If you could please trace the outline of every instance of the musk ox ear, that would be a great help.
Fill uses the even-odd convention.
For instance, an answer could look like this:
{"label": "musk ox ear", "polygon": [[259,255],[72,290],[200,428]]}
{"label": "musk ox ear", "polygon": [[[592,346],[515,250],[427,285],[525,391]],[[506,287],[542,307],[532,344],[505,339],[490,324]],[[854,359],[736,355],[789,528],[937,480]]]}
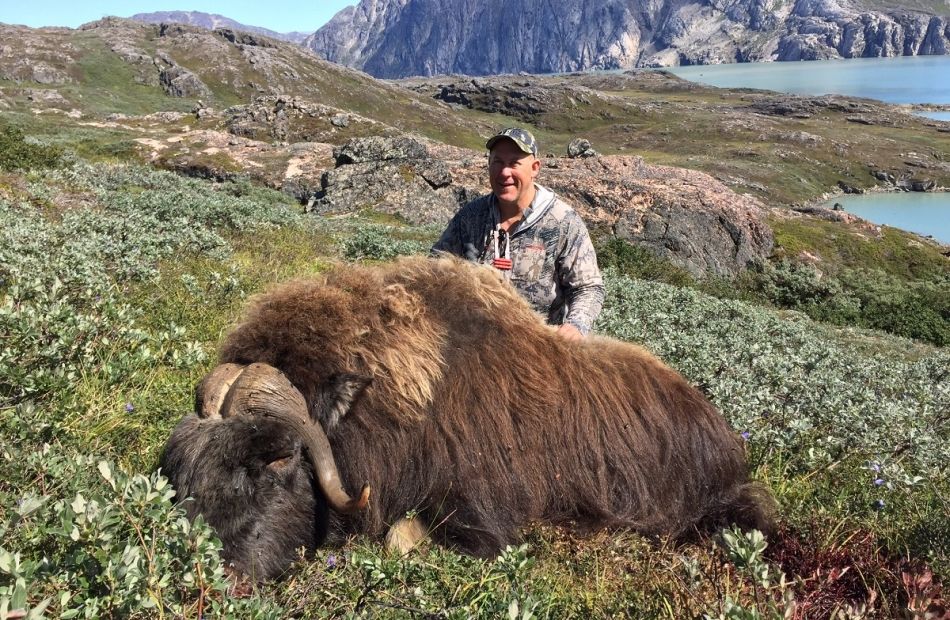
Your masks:
{"label": "musk ox ear", "polygon": [[342,373],[331,377],[323,389],[318,407],[311,413],[320,422],[324,429],[329,430],[336,426],[343,417],[349,412],[372,382],[372,378],[354,374]]}

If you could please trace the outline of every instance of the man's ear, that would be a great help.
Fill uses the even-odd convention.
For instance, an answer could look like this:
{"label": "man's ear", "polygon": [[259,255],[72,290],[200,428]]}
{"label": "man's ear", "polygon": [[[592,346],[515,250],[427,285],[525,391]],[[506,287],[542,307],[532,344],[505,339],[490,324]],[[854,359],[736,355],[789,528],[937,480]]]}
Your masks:
{"label": "man's ear", "polygon": [[327,431],[336,426],[345,415],[347,415],[372,382],[372,378],[354,374],[343,373],[332,376],[324,387],[320,396],[318,405],[312,413]]}

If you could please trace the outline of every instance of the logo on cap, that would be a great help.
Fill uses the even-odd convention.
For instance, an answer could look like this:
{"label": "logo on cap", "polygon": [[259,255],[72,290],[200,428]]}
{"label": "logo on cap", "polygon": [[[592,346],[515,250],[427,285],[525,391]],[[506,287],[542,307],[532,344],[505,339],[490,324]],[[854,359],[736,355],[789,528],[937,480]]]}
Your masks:
{"label": "logo on cap", "polygon": [[538,148],[537,143],[534,137],[528,130],[520,128],[506,128],[488,140],[486,144],[486,149],[491,150],[498,141],[506,138],[512,140],[522,152],[538,157]]}

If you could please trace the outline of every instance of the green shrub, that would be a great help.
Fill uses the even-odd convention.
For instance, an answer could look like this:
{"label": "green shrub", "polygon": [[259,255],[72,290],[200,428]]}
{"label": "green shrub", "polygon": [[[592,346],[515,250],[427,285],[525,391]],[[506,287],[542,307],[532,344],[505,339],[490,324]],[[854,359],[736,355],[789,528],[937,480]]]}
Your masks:
{"label": "green shrub", "polygon": [[35,177],[30,186],[33,195],[48,202],[60,191],[92,192],[97,199],[96,208],[70,209],[56,219],[47,219],[33,207],[0,201],[0,328],[6,339],[0,355],[0,407],[61,392],[84,373],[113,384],[157,364],[183,369],[204,360],[203,347],[188,339],[182,327],[171,323],[152,331],[141,328],[139,318],[143,311],[130,306],[122,292],[132,284],[155,278],[161,261],[183,256],[227,257],[231,249],[221,232],[253,231],[304,222],[304,216],[281,200],[259,201],[264,195],[225,185],[218,187],[135,166],[90,166],[78,164]]}
{"label": "green shrub", "polygon": [[415,240],[398,238],[397,227],[373,224],[360,224],[356,229],[345,236],[342,241],[343,255],[349,260],[390,260],[400,255],[423,254],[429,250],[431,243]]}
{"label": "green shrub", "polygon": [[152,618],[156,617],[279,618],[286,616],[271,603],[257,599],[236,599],[225,595],[229,585],[219,553],[221,546],[212,529],[200,519],[190,522],[182,510],[171,505],[174,491],[159,473],[131,475],[109,463],[82,456],[65,456],[46,446],[36,452],[21,454],[21,467],[42,475],[46,489],[55,489],[55,493],[40,494],[31,489],[5,494],[4,505],[12,508],[2,526],[3,541],[0,551],[0,609],[28,609],[31,618]]}
{"label": "green shrub", "polygon": [[658,281],[681,286],[694,285],[695,281],[689,272],[660,257],[642,246],[630,243],[619,238],[612,236],[597,246],[597,253],[598,263],[602,269],[610,267],[625,275],[634,278]]}
{"label": "green shrub", "polygon": [[56,147],[33,142],[26,138],[20,129],[4,122],[0,122],[0,170],[27,170],[41,168],[51,168],[58,165],[62,156],[62,150]]}
{"label": "green shrub", "polygon": [[879,270],[844,270],[837,276],[823,273],[812,265],[783,261],[759,266],[740,284],[764,301],[777,307],[798,310],[819,321],[877,329],[901,336],[925,341],[941,346],[950,345],[950,276],[934,277],[928,280],[906,280]]}

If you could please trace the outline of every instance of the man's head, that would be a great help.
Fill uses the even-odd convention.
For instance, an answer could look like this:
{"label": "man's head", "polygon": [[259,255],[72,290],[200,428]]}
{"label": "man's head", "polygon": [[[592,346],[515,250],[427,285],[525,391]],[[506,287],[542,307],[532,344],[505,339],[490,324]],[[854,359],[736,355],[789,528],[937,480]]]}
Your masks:
{"label": "man's head", "polygon": [[486,146],[489,150],[489,177],[492,190],[501,205],[511,207],[516,206],[520,212],[529,206],[535,195],[534,181],[540,169],[537,142],[529,131],[519,128],[509,128],[500,132],[487,141]]}

